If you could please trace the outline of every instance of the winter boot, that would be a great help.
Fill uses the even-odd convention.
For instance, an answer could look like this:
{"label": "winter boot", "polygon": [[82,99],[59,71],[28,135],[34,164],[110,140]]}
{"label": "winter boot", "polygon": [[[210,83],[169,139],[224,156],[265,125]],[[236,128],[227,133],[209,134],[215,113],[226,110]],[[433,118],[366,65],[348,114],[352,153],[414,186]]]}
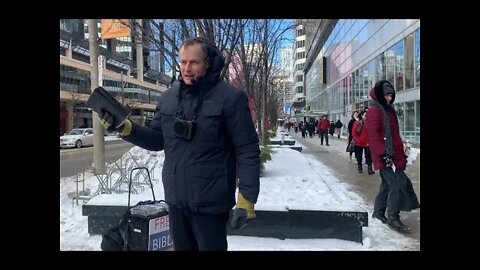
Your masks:
{"label": "winter boot", "polygon": [[359,163],[358,166],[358,171],[359,173],[363,173],[362,164],[363,163]]}
{"label": "winter boot", "polygon": [[368,174],[371,175],[375,173],[373,170],[372,165],[368,165]]}
{"label": "winter boot", "polygon": [[385,224],[387,222],[387,218],[386,218],[384,213],[383,212],[375,211],[374,211],[372,215],[372,218],[375,218],[379,220],[383,223]]}
{"label": "winter boot", "polygon": [[400,220],[398,216],[389,216],[387,220],[387,225],[391,228],[397,231],[401,232],[405,232],[409,230],[411,228],[403,224]]}

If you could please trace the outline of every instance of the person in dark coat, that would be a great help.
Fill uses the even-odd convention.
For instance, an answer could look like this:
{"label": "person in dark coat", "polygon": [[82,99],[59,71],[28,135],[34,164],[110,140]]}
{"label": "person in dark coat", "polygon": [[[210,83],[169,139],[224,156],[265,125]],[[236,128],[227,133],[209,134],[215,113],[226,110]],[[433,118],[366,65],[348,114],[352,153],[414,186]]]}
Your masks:
{"label": "person in dark coat", "polygon": [[310,122],[309,121],[308,129],[308,133],[310,138],[313,138],[315,130],[315,126],[313,122],[314,121]]}
{"label": "person in dark coat", "polygon": [[335,126],[335,131],[338,137],[339,138],[340,138],[341,132],[341,128],[343,127],[343,123],[338,119],[335,123],[334,128]]}
{"label": "person in dark coat", "polygon": [[328,133],[333,137],[335,130],[335,123],[332,121],[334,120],[330,121],[330,124]]}
{"label": "person in dark coat", "polygon": [[306,133],[308,125],[308,122],[303,123],[303,121],[301,121],[299,126],[301,131],[302,137],[302,138],[306,138]]}
{"label": "person in dark coat", "polygon": [[[405,231],[410,228],[400,221],[400,211],[409,211],[420,207],[419,203],[411,182],[404,172],[407,161],[407,157],[403,150],[403,144],[400,135],[397,116],[393,106],[395,98],[395,92],[392,84],[385,80],[381,80],[371,89],[370,95],[373,100],[368,112],[368,122],[367,126],[368,140],[375,169],[380,170],[381,182],[379,191],[375,199],[374,210],[372,217],[378,219],[387,224],[393,229],[400,231]],[[387,217],[384,216],[387,210]]]}
{"label": "person in dark coat", "polygon": [[[185,40],[179,51],[181,79],[159,97],[155,114],[150,127],[139,126],[128,119],[117,129],[124,140],[151,151],[166,151],[162,174],[165,199],[169,207],[170,232],[172,236],[175,250],[227,250],[226,224],[229,218],[230,211],[235,204],[235,196],[238,178],[238,193],[237,206],[232,213],[231,226],[235,229],[245,226],[249,219],[255,217],[254,207],[259,193],[260,152],[258,135],[255,130],[250,111],[246,93],[220,79],[219,75],[225,64],[224,58],[219,50],[205,39],[197,37]],[[106,112],[100,116],[105,128],[117,127],[118,123]]]}
{"label": "person in dark coat", "polygon": [[347,152],[349,152],[349,160],[353,159],[352,158],[352,153],[353,155],[354,151],[348,151],[350,145],[352,141],[353,137],[352,133],[353,125],[358,119],[358,111],[356,110],[352,112],[350,122],[349,120],[348,127],[347,125],[349,135],[348,137]]}

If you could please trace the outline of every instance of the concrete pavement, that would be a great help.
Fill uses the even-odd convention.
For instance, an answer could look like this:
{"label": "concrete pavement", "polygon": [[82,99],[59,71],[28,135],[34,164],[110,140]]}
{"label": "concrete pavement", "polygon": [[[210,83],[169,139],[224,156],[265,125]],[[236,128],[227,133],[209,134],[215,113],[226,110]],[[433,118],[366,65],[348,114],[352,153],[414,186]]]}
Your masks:
{"label": "concrete pavement", "polygon": [[[366,165],[362,174],[358,173],[354,155],[353,154],[351,163],[349,160],[349,155],[346,151],[347,142],[347,138],[342,137],[338,140],[337,136],[329,136],[329,146],[324,145],[320,145],[320,139],[318,135],[313,137],[302,138],[300,132],[295,133],[293,129],[288,133],[304,146],[302,153],[310,156],[323,163],[330,168],[338,179],[347,182],[357,194],[363,198],[367,204],[370,218],[373,210],[375,197],[379,189],[381,180],[378,170],[372,175],[368,175]],[[420,209],[416,209],[411,212],[400,212],[402,222],[411,227],[410,232],[404,234],[416,240],[420,243]],[[411,165],[407,165],[405,172],[412,182],[415,191],[421,204],[420,193],[420,153]]]}

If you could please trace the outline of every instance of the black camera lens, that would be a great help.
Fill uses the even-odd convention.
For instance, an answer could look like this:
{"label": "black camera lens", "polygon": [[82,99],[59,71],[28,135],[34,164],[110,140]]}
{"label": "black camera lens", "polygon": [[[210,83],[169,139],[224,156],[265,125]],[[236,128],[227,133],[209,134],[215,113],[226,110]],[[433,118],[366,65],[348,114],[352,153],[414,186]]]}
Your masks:
{"label": "black camera lens", "polygon": [[182,121],[176,121],[173,126],[175,134],[180,137],[182,137],[186,136],[187,132],[188,132],[188,128],[186,124]]}

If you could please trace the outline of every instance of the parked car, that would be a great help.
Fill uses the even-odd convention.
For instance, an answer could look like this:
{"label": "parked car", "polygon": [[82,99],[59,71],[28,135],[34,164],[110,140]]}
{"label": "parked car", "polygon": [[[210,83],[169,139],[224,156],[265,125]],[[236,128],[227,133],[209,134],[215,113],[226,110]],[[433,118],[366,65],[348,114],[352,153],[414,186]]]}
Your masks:
{"label": "parked car", "polygon": [[80,148],[83,146],[93,145],[94,136],[93,135],[93,129],[91,128],[82,128],[80,129],[74,129],[62,136],[60,136],[60,147],[62,148],[71,147],[75,147]]}

